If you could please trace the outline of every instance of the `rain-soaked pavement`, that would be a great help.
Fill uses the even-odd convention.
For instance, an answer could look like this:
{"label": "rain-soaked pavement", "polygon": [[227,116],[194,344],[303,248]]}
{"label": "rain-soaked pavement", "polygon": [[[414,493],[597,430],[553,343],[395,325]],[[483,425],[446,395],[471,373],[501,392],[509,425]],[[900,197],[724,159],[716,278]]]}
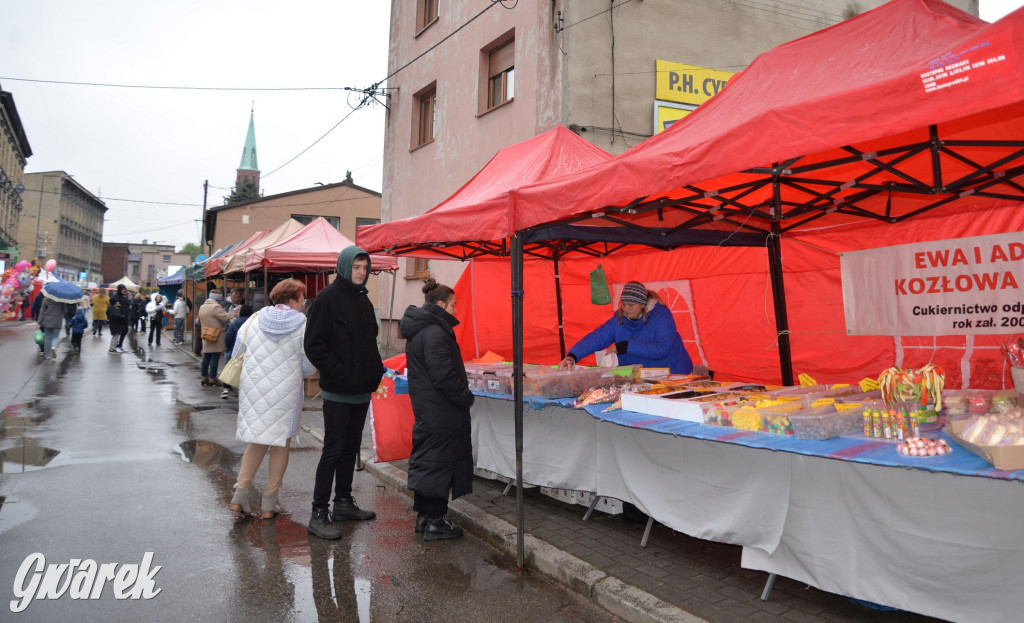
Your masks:
{"label": "rain-soaked pavement", "polygon": [[[376,521],[342,524],[343,539],[328,543],[305,533],[319,443],[304,431],[293,448],[279,499],[284,512],[274,520],[234,519],[226,509],[244,445],[234,439],[236,400],[220,401],[219,390],[200,387],[196,360],[166,340],[160,348],[131,351],[137,344],[130,335],[123,355],[107,355],[108,340],[84,336],[81,356],[72,355],[68,341],[60,343],[58,363],[39,360],[32,338],[34,323],[0,322],[0,461],[0,620],[5,621],[417,621],[614,621],[618,619],[544,577],[516,573],[514,562],[472,536],[428,545],[414,535],[410,498],[386,488],[366,472],[357,472],[354,494],[360,505],[377,511]],[[308,410],[303,419],[315,428],[323,425],[319,410]],[[266,460],[254,483],[253,504],[266,478]],[[135,587],[135,598],[116,599],[120,586]],[[36,571],[39,553],[55,573]],[[98,599],[85,599],[96,586],[103,588]],[[104,563],[113,577],[103,585]],[[79,564],[72,573],[55,565]]]}

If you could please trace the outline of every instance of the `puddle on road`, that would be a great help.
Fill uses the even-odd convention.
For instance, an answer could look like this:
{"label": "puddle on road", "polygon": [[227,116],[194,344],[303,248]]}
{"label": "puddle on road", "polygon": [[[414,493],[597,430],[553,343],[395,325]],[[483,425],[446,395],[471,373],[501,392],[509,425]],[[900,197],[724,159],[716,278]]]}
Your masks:
{"label": "puddle on road", "polygon": [[48,465],[52,459],[58,455],[61,451],[43,446],[34,434],[46,428],[45,423],[53,414],[49,409],[40,409],[42,403],[38,401],[8,405],[0,414],[0,473],[21,473],[40,469]]}
{"label": "puddle on road", "polygon": [[60,451],[45,447],[40,445],[38,439],[22,436],[16,445],[0,451],[0,473],[22,473],[39,469],[47,466],[52,459],[58,455]]}

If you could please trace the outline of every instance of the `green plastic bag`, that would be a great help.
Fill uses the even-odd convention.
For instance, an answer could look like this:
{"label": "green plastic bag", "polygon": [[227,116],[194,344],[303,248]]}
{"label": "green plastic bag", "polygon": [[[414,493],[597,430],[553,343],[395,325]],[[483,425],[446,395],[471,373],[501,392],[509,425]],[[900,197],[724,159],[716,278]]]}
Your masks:
{"label": "green plastic bag", "polygon": [[45,339],[44,332],[40,329],[36,329],[34,336],[34,340],[37,345],[42,345]]}
{"label": "green plastic bag", "polygon": [[592,303],[596,305],[603,305],[611,303],[611,296],[605,273],[600,263],[597,268],[589,273],[590,278],[591,298]]}

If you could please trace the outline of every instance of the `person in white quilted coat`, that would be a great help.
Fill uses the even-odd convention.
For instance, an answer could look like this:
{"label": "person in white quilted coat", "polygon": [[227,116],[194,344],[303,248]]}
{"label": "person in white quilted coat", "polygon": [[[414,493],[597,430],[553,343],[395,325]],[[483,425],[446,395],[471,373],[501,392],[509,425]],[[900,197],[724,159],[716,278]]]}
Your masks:
{"label": "person in white quilted coat", "polygon": [[244,355],[239,391],[239,407],[236,438],[248,444],[244,452],[230,508],[234,512],[249,513],[248,494],[255,474],[268,450],[270,454],[268,477],[261,503],[263,519],[273,518],[277,512],[277,497],[287,465],[291,438],[298,433],[303,403],[303,379],[312,375],[316,369],[305,356],[303,346],[306,318],[301,312],[304,304],[305,285],[296,279],[286,279],[275,286],[270,295],[272,306],[265,307],[243,324],[239,330],[232,357]]}

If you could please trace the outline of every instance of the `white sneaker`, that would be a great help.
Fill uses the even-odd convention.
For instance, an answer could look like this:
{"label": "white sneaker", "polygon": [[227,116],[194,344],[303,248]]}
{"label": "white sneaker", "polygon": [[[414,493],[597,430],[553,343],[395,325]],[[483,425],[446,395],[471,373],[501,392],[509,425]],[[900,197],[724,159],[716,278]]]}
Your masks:
{"label": "white sneaker", "polygon": [[117,347],[113,350],[118,354],[123,354],[124,352],[124,351],[121,347]]}
{"label": "white sneaker", "polygon": [[52,358],[56,359],[57,357],[57,351],[55,347],[51,347],[50,351],[51,353]]}
{"label": "white sneaker", "polygon": [[228,388],[223,388],[220,397],[222,399],[228,399],[230,395],[230,392]]}

